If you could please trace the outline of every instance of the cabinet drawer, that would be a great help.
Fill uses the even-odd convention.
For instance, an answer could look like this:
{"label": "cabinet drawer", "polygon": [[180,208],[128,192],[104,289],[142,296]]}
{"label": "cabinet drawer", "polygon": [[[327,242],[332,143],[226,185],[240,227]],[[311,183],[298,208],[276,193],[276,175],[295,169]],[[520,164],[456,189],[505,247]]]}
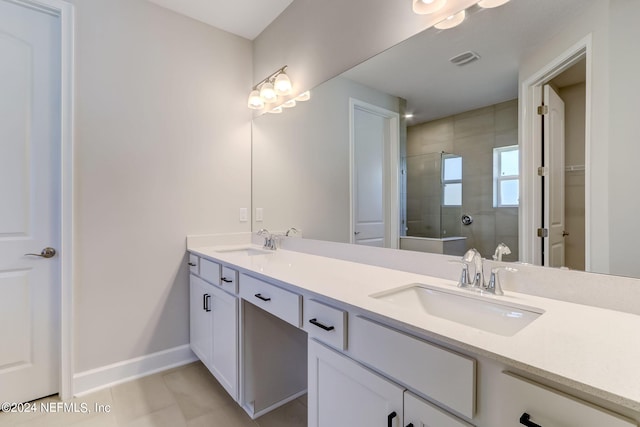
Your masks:
{"label": "cabinet drawer", "polygon": [[349,352],[355,358],[377,369],[420,393],[469,418],[473,418],[475,411],[475,395],[476,361],[472,359],[361,317],[356,315],[349,321]]}
{"label": "cabinet drawer", "polygon": [[200,277],[212,284],[219,285],[220,281],[220,277],[221,267],[218,263],[202,258],[200,261]]}
{"label": "cabinet drawer", "polygon": [[268,283],[243,274],[240,274],[240,282],[239,291],[242,298],[287,322],[297,327],[301,327],[301,296]]}
{"label": "cabinet drawer", "polygon": [[528,414],[531,422],[543,426],[620,427],[637,427],[636,423],[598,407],[507,372],[501,375],[501,395],[499,400],[496,404],[496,418],[491,424],[498,425],[518,425],[523,414]]}
{"label": "cabinet drawer", "polygon": [[227,291],[236,294],[238,291],[238,272],[231,268],[222,265],[221,271],[220,286]]}
{"label": "cabinet drawer", "polygon": [[190,273],[194,274],[199,275],[199,258],[198,256],[193,254],[189,254],[189,259],[188,264],[190,269]]}
{"label": "cabinet drawer", "polygon": [[346,330],[347,312],[322,303],[312,299],[305,301],[304,320],[304,328],[310,336],[328,345],[340,350],[345,350],[347,346],[347,335]]}

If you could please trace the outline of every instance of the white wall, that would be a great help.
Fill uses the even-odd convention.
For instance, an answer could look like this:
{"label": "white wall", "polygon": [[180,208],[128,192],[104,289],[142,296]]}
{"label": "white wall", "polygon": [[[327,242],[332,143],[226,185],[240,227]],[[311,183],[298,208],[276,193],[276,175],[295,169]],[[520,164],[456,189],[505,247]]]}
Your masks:
{"label": "white wall", "polygon": [[640,227],[635,219],[640,211],[640,191],[638,187],[640,180],[640,127],[638,123],[638,103],[640,99],[640,86],[637,81],[640,74],[640,59],[637,54],[640,37],[640,28],[637,21],[640,16],[640,2],[636,0],[610,0],[610,13],[609,17],[610,33],[609,37],[610,61],[610,128],[608,144],[610,164],[608,186],[610,207],[610,232],[612,244],[610,246],[610,261],[611,271],[618,274],[640,278],[640,264],[636,258],[640,241]]}
{"label": "white wall", "polygon": [[577,15],[574,21],[566,24],[561,32],[539,47],[536,51],[524,53],[520,68],[519,77],[520,85],[545,66],[591,33],[592,45],[591,78],[594,83],[592,87],[591,98],[591,148],[586,154],[586,163],[590,164],[591,181],[585,184],[591,188],[587,200],[588,208],[591,213],[591,220],[587,235],[591,243],[591,262],[590,271],[605,273],[616,273],[609,266],[610,236],[608,225],[610,221],[609,182],[609,171],[612,166],[610,162],[609,127],[609,27],[608,19],[609,11],[609,0],[600,0],[591,7]]}
{"label": "white wall", "polygon": [[350,242],[349,135],[349,97],[355,98],[395,112],[399,112],[399,99],[373,90],[344,78],[335,78],[314,89],[311,100],[277,115],[269,114],[255,119],[253,126],[253,207],[264,209],[264,222],[254,222],[254,229],[284,230],[294,227],[302,230],[304,237],[341,242]]}
{"label": "white wall", "polygon": [[287,72],[291,77],[295,89],[301,92],[310,89],[431,26],[454,13],[475,4],[478,0],[450,0],[441,11],[433,15],[418,15],[412,12],[412,0],[296,0],[270,25],[254,41],[254,82],[256,83],[283,65],[289,65]]}
{"label": "white wall", "polygon": [[75,219],[76,281],[74,291],[75,330],[75,372],[80,372],[188,343],[188,276],[184,259],[186,234],[250,231],[250,224],[238,222],[238,208],[250,206],[250,114],[246,106],[247,89],[251,86],[252,63],[250,42],[161,8],[143,0],[73,0],[76,7],[76,74]]}

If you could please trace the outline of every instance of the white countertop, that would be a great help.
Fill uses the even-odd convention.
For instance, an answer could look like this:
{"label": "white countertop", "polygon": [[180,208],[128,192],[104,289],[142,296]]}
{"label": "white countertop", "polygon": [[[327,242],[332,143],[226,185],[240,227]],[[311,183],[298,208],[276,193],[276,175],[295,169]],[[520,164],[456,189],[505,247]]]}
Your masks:
{"label": "white countertop", "polygon": [[407,327],[455,346],[504,363],[513,367],[570,387],[640,413],[640,316],[621,312],[506,291],[504,296],[486,296],[503,302],[530,306],[544,310],[544,314],[513,336],[501,336],[423,313],[415,313],[374,298],[369,295],[414,283],[420,283],[449,290],[458,290],[454,281],[281,249],[269,254],[251,256],[241,252],[216,252],[223,247],[195,247],[188,250],[203,257],[237,266],[241,272],[254,273],[309,292],[330,298],[402,323]]}

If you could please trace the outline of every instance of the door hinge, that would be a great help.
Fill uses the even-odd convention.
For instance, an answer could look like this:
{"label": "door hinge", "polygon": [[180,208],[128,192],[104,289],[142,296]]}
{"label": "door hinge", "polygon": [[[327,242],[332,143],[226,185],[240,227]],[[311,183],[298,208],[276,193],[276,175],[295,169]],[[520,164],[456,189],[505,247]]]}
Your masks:
{"label": "door hinge", "polygon": [[548,229],[544,228],[538,228],[537,231],[537,236],[543,238],[549,237],[548,236]]}
{"label": "door hinge", "polygon": [[549,109],[548,105],[542,105],[537,107],[537,114],[540,115],[545,115],[549,113]]}
{"label": "door hinge", "polygon": [[539,167],[538,166],[537,172],[538,176],[542,177],[543,176],[547,176],[548,172],[548,168],[543,166]]}

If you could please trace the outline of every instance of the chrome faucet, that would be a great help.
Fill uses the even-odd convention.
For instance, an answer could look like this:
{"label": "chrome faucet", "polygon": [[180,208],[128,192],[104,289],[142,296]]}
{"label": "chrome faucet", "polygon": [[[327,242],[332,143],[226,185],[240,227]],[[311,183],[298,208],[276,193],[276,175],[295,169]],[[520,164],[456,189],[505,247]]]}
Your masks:
{"label": "chrome faucet", "polygon": [[502,243],[500,243],[496,248],[495,252],[492,258],[496,261],[500,261],[501,263],[503,255],[507,255],[511,254],[511,250],[510,249],[506,244]]}
{"label": "chrome faucet", "polygon": [[258,236],[263,236],[264,238],[264,244],[263,246],[265,249],[276,250],[277,248],[278,237],[270,233],[267,229],[263,228],[264,229],[260,229],[257,233]]}
{"label": "chrome faucet", "polygon": [[292,232],[297,235],[298,231],[295,227],[292,227],[288,229],[285,234],[285,237],[289,237],[290,233]]}
{"label": "chrome faucet", "polygon": [[[483,272],[482,259],[480,253],[475,249],[469,249],[464,255],[460,261],[456,260],[454,262],[462,263],[462,270],[460,279],[458,283],[458,287],[465,288],[471,287],[472,288],[483,288]],[[469,273],[469,266],[473,264],[474,265],[473,276]]]}
{"label": "chrome faucet", "polygon": [[[463,265],[460,279],[458,283],[458,287],[471,289],[496,295],[504,295],[501,285],[499,273],[503,270],[514,272],[518,270],[514,268],[505,266],[492,268],[488,282],[485,283],[483,271],[483,260],[479,252],[475,249],[469,249],[464,255],[460,261],[456,260],[452,262],[458,262]],[[474,264],[473,277],[469,271],[469,265]]]}

